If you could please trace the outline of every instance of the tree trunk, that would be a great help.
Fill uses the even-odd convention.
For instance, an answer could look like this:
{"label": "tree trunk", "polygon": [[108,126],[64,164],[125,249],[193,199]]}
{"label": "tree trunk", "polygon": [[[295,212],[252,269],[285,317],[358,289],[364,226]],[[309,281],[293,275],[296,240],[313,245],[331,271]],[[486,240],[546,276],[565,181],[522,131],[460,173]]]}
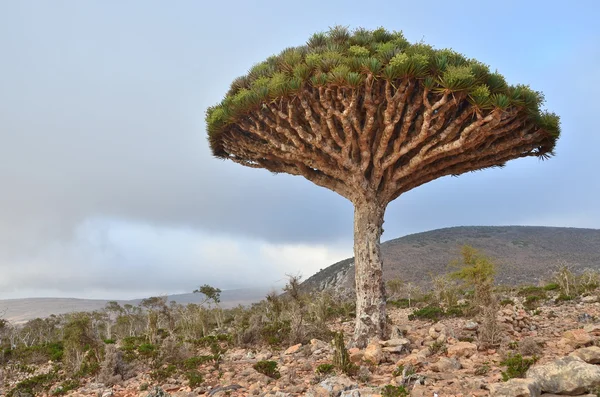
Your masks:
{"label": "tree trunk", "polygon": [[365,347],[371,339],[384,339],[386,320],[385,288],[383,280],[383,267],[380,249],[380,239],[383,229],[382,229],[385,207],[373,199],[355,203],[354,230],[355,275],[356,283],[356,322],[353,343],[357,347]]}

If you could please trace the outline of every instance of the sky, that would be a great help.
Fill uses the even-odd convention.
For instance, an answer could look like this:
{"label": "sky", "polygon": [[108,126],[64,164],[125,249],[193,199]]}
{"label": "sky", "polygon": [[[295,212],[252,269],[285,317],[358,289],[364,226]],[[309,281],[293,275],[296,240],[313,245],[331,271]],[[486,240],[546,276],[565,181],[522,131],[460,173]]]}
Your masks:
{"label": "sky", "polygon": [[273,174],[213,158],[208,148],[204,119],[206,108],[220,101],[234,78],[244,74],[255,64],[287,47],[301,45],[314,33],[338,25],[403,31],[411,42],[422,40],[439,48],[451,48],[490,65],[514,84],[523,83],[546,94],[546,107],[561,116],[562,130],[555,157],[547,161],[524,159],[513,161],[504,168],[442,178],[404,194],[387,207],[383,240],[438,228],[463,225],[537,225],[600,228],[599,134],[597,121],[600,54],[600,6],[594,1],[432,1],[426,2],[382,1],[369,5],[363,1],[158,1],[142,0],[0,1],[0,299],[44,296],[121,299],[190,291],[205,283],[224,289],[280,285],[288,273],[307,277],[337,261],[352,256],[352,206],[348,201],[299,177]]}

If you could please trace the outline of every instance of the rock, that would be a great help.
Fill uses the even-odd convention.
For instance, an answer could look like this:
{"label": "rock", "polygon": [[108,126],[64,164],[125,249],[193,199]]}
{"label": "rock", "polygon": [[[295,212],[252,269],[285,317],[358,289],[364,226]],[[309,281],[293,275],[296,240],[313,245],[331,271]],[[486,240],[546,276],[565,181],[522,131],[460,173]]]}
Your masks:
{"label": "rock", "polygon": [[534,379],[527,378],[521,379],[514,378],[507,381],[508,382],[497,383],[490,385],[490,397],[538,397],[541,393],[541,388],[539,382]]}
{"label": "rock", "polygon": [[170,397],[170,394],[166,392],[161,388],[157,386],[156,386],[150,390],[148,394],[146,394],[146,397]]}
{"label": "rock", "polygon": [[461,364],[456,358],[450,358],[442,357],[436,362],[431,365],[431,369],[435,372],[449,372],[463,368]]}
{"label": "rock", "polygon": [[426,363],[427,361],[427,355],[423,352],[416,352],[418,353],[413,353],[405,357],[404,357],[397,361],[396,365],[399,366],[404,366],[408,364],[415,366],[420,366]]}
{"label": "rock", "polygon": [[102,397],[111,397],[113,396],[113,392],[112,390],[108,390],[104,392],[103,392],[101,396]]}
{"label": "rock", "polygon": [[318,350],[322,350],[325,351],[329,349],[329,344],[321,340],[317,339],[312,339],[310,340],[311,350],[313,353]]}
{"label": "rock", "polygon": [[588,347],[582,348],[576,350],[569,355],[578,357],[587,363],[592,364],[600,364],[600,347],[596,346],[592,346]]}
{"label": "rock", "polygon": [[408,352],[409,346],[410,344],[410,340],[403,338],[397,338],[388,340],[379,343],[384,346],[383,351],[387,352],[400,354],[404,352]]}
{"label": "rock", "polygon": [[590,334],[596,336],[600,336],[600,324],[589,324],[585,326],[584,325],[584,330]]}
{"label": "rock", "polygon": [[369,361],[377,366],[383,359],[383,352],[382,348],[379,343],[370,343],[364,351],[363,358],[364,361]]}
{"label": "rock", "polygon": [[563,333],[563,337],[567,344],[571,345],[573,347],[578,347],[585,346],[593,342],[593,339],[589,333],[584,329],[573,329]]}
{"label": "rock", "polygon": [[411,343],[409,339],[405,338],[396,338],[388,340],[384,341],[381,341],[380,344],[385,347],[407,346]]}
{"label": "rock", "polygon": [[[323,381],[317,385],[312,387],[306,392],[305,397],[320,397],[339,396],[342,392],[352,390],[358,388],[358,384],[347,377],[343,375],[328,378]],[[347,394],[348,397],[352,394]]]}
{"label": "rock", "polygon": [[599,298],[598,296],[587,296],[581,298],[581,302],[586,303],[593,303],[598,302]]}
{"label": "rock", "polygon": [[263,361],[268,360],[272,357],[272,353],[267,351],[268,352],[262,352],[256,355],[255,357],[257,361]]}
{"label": "rock", "polygon": [[302,344],[300,343],[295,345],[294,345],[288,348],[284,353],[286,355],[288,355],[293,354],[298,352],[302,346]]}
{"label": "rock", "polygon": [[477,349],[477,345],[469,342],[459,342],[454,345],[448,346],[447,351],[447,355],[450,357],[463,357],[467,358],[476,353]]}
{"label": "rock", "polygon": [[361,362],[364,355],[364,352],[362,351],[358,348],[352,348],[348,349],[349,356],[352,363],[357,364]]}
{"label": "rock", "polygon": [[479,325],[477,322],[470,320],[471,321],[467,321],[463,327],[464,330],[472,331],[476,331],[477,330]]}
{"label": "rock", "polygon": [[583,394],[600,385],[600,367],[586,363],[578,357],[568,356],[556,360],[550,363],[530,368],[527,372],[527,377],[536,379],[539,383],[543,392],[565,395],[576,395]]}

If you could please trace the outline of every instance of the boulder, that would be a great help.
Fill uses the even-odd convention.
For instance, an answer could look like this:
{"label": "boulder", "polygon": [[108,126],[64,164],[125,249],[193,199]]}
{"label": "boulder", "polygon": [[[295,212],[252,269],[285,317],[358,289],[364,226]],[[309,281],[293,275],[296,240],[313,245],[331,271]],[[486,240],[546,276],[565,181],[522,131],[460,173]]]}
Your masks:
{"label": "boulder", "polygon": [[400,354],[406,351],[407,353],[409,350],[410,340],[403,338],[392,339],[385,341],[379,342],[383,347],[383,351],[393,353]]}
{"label": "boulder", "polygon": [[383,351],[381,345],[378,343],[370,343],[364,351],[363,358],[364,361],[368,361],[376,365],[378,365],[383,359]]}
{"label": "boulder", "polygon": [[563,337],[566,343],[574,347],[578,347],[585,346],[592,343],[593,339],[589,333],[584,329],[573,329],[563,333]]}
{"label": "boulder", "polygon": [[541,394],[541,390],[539,382],[534,379],[527,378],[523,379],[514,378],[509,380],[506,382],[498,383],[490,385],[490,397],[539,397]]}
{"label": "boulder", "polygon": [[442,357],[436,362],[431,365],[431,369],[435,372],[449,372],[461,369],[462,367],[461,363],[455,358],[450,358]]}
{"label": "boulder", "polygon": [[591,346],[589,347],[581,348],[576,350],[569,355],[573,356],[578,357],[587,363],[592,364],[600,364],[600,347],[596,346]]}
{"label": "boulder", "polygon": [[600,366],[589,364],[585,362],[578,357],[572,356],[568,356],[556,360],[547,364],[533,367],[527,371],[527,377],[532,378],[538,381],[543,392],[552,393],[563,395],[579,395],[588,392],[596,387],[600,386]]}
{"label": "boulder", "polygon": [[467,358],[476,353],[477,349],[477,345],[469,342],[459,342],[456,344],[447,347],[447,355],[450,357],[463,357]]}

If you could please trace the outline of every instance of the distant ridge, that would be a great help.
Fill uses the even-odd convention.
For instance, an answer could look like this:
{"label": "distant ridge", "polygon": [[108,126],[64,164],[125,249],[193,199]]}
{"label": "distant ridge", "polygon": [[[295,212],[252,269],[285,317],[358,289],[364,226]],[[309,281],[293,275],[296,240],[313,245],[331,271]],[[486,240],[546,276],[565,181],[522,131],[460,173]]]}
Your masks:
{"label": "distant ridge", "polygon": [[[0,313],[1,317],[8,320],[13,323],[22,323],[32,319],[48,317],[53,314],[57,315],[74,312],[102,310],[110,300],[92,299],[62,298],[24,298],[22,299],[10,299],[0,300]],[[251,288],[230,290],[226,290],[221,293],[221,306],[225,308],[229,308],[241,305],[249,305],[255,302],[262,300],[271,289],[267,287],[262,288]],[[185,305],[189,303],[200,303],[205,297],[201,294],[188,293],[184,294],[168,295],[168,301],[173,301]],[[127,304],[138,305],[142,299],[136,299],[132,300],[115,300],[122,305]]]}
{"label": "distant ridge", "polygon": [[[423,285],[428,284],[431,279],[430,275],[447,273],[449,263],[460,257],[460,248],[467,243],[493,259],[497,266],[498,272],[496,279],[498,283],[512,285],[527,283],[535,283],[549,275],[562,262],[580,269],[589,268],[600,269],[600,230],[576,228],[525,226],[465,226],[447,228],[409,235],[385,242],[381,246],[384,263],[384,276],[386,280],[397,277]],[[354,273],[353,258],[348,258],[320,271],[305,281],[303,285],[310,288],[345,291],[354,289]]]}

